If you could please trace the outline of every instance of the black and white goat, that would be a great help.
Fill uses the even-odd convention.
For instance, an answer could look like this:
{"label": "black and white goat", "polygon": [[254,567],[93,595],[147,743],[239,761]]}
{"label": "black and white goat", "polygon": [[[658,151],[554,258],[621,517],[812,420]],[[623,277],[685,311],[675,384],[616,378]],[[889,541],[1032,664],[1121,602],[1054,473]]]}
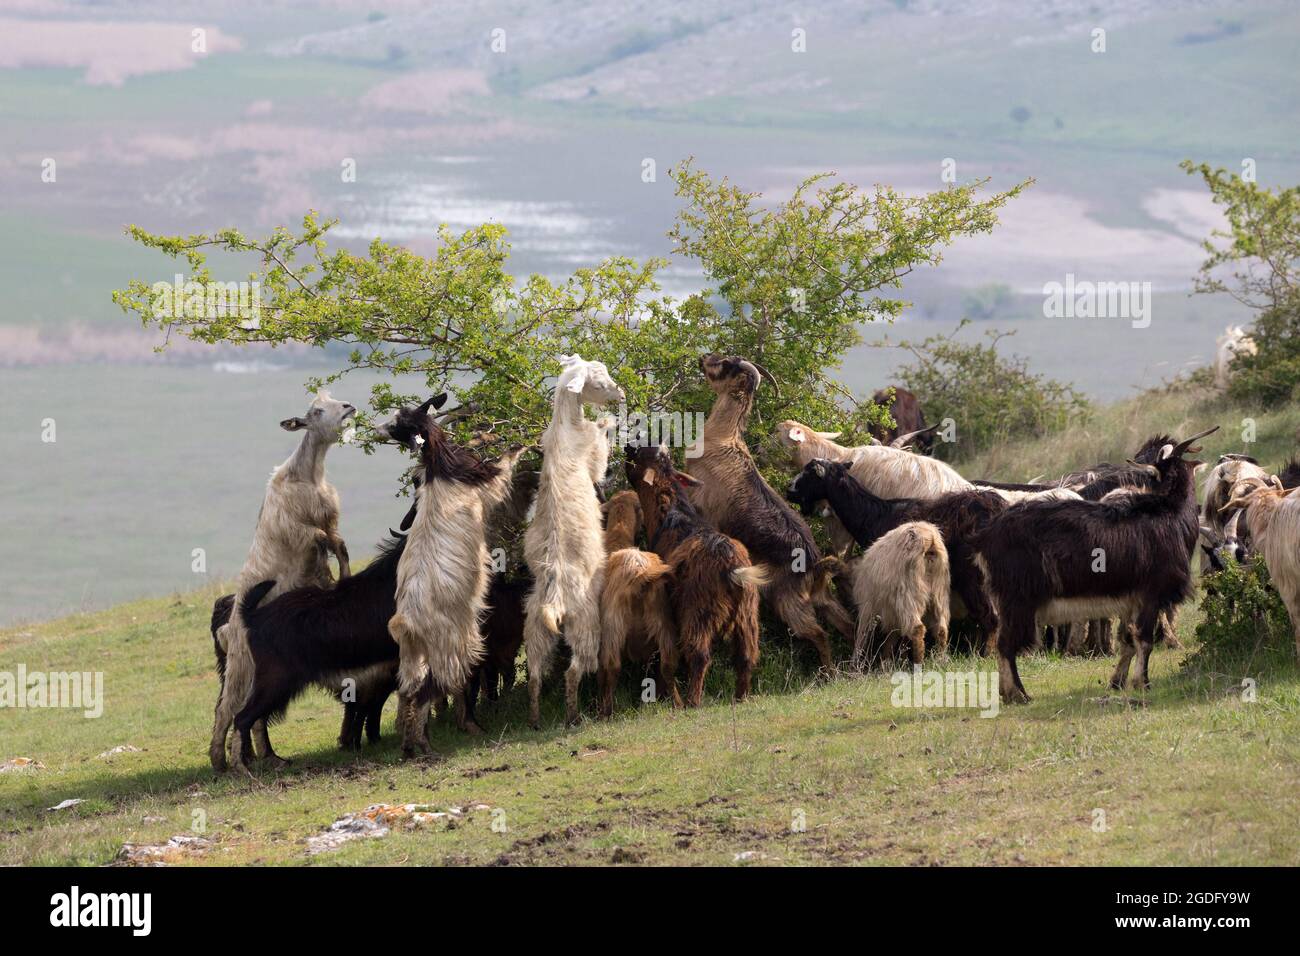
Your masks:
{"label": "black and white goat", "polygon": [[974,545],[998,619],[1000,693],[1006,702],[1026,702],[1030,699],[1015,667],[1017,654],[1033,645],[1039,626],[1115,616],[1136,622],[1136,632],[1124,648],[1110,684],[1117,689],[1125,685],[1132,657],[1137,655],[1137,684],[1149,687],[1148,656],[1156,637],[1160,613],[1171,611],[1191,593],[1191,558],[1199,533],[1194,471],[1202,462],[1184,459],[1184,453],[1200,451],[1192,444],[1218,427],[1162,447],[1155,463],[1144,467],[1158,483],[1150,493],[1122,494],[1103,501],[1030,501],[1006,510],[975,536]]}
{"label": "black and white goat", "polygon": [[808,463],[790,485],[786,495],[807,515],[813,515],[823,501],[856,542],[867,549],[882,536],[905,523],[920,521],[929,522],[937,527],[946,545],[952,592],[957,595],[990,640],[996,631],[997,619],[993,607],[985,596],[982,573],[973,560],[972,540],[975,533],[1012,505],[1004,497],[993,490],[972,490],[944,493],[928,498],[881,498],[871,493],[858,482],[845,462],[814,459]]}

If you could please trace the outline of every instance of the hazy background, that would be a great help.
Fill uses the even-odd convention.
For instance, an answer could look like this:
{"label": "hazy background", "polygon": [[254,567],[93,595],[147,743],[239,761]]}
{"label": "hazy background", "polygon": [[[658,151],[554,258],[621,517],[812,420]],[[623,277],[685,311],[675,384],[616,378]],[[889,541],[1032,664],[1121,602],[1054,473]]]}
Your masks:
{"label": "hazy background", "polygon": [[[171,279],[172,262],[134,247],[122,234],[125,223],[177,234],[234,226],[254,234],[297,223],[309,208],[340,219],[334,239],[359,249],[375,236],[431,251],[438,222],[460,228],[495,219],[511,230],[514,272],[561,276],[610,254],[663,255],[676,205],[667,169],[684,158],[779,200],[806,173],[831,169],[852,182],[935,190],[944,158],[954,158],[960,182],[988,175],[996,188],[1033,176],[1038,184],[1007,208],[995,233],[959,242],[940,268],[913,275],[904,292],[915,304],[900,325],[865,330],[868,340],[949,330],[964,315],[980,320],[964,334],[1015,329],[1002,348],[1106,401],[1209,361],[1218,331],[1249,316],[1229,300],[1187,297],[1203,239],[1218,219],[1201,186],[1176,167],[1184,157],[1236,169],[1250,156],[1264,185],[1299,183],[1300,11],[1295,4],[1148,0],[1019,3],[1008,0],[829,0],[803,9],[770,0],[585,4],[569,0],[225,3],[4,0],[0,9],[0,625],[182,588],[236,571],[248,546],[266,475],[296,444],[275,423],[305,408],[304,379],[338,365],[322,351],[240,353],[175,342],[168,355],[108,298],[130,278]],[[334,449],[328,467],[344,499],[343,532],[358,557],[405,511],[395,497],[398,456]],[[1151,328],[1134,331],[1124,319],[1042,319],[1042,286],[1070,272],[1085,280],[1151,282],[1157,294]],[[851,355],[841,375],[862,392],[888,383],[899,353],[863,347]],[[664,277],[667,291],[686,295],[703,283],[694,263],[677,261]],[[336,395],[363,402],[368,379],[336,387]],[[191,573],[192,549],[205,548],[209,575]],[[658,182],[641,182],[643,159],[657,161]],[[1105,54],[1090,50],[1093,28],[1107,30]],[[41,442],[43,419],[55,418],[58,442]],[[207,53],[191,52],[193,29],[205,29]],[[806,30],[806,53],[791,52],[793,29]],[[57,162],[57,182],[41,182],[45,158]],[[505,30],[506,52],[491,52],[492,30]],[[357,182],[342,182],[343,160],[356,160]]]}

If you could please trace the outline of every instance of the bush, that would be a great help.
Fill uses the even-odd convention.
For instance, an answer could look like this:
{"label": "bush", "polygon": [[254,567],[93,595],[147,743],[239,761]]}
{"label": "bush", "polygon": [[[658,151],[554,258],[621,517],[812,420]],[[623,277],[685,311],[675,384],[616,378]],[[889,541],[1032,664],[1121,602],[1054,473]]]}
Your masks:
{"label": "bush", "polygon": [[[917,397],[930,423],[951,418],[956,426],[954,436],[941,432],[936,454],[950,447],[942,439],[954,442],[965,457],[998,443],[1013,439],[1041,437],[1087,419],[1091,406],[1085,397],[1071,386],[1029,371],[1025,358],[1001,355],[997,349],[999,340],[1009,333],[987,332],[988,343],[959,343],[954,336],[969,322],[965,319],[951,335],[932,336],[918,343],[904,341],[898,344],[916,356],[915,363],[901,367],[896,375]],[[945,457],[956,457],[950,451]]]}
{"label": "bush", "polygon": [[1273,406],[1300,398],[1300,307],[1279,307],[1268,309],[1261,313],[1249,330],[1259,351],[1254,355],[1239,354],[1233,363],[1234,374],[1229,386],[1229,395],[1235,399]]}
{"label": "bush", "polygon": [[1271,582],[1267,568],[1261,557],[1241,566],[1231,562],[1224,570],[1204,580],[1201,608],[1204,618],[1195,631],[1201,647],[1186,662],[1190,665],[1220,664],[1224,662],[1264,656],[1291,656],[1293,644],[1293,630],[1287,611]]}

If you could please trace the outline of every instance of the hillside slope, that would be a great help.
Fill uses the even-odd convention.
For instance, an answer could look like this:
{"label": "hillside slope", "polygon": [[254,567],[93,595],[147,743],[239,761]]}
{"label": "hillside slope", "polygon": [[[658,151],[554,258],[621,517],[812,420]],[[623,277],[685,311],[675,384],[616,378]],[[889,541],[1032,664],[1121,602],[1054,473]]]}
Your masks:
{"label": "hillside slope", "polygon": [[[202,839],[163,851],[171,862],[221,864],[381,863],[916,864],[1300,864],[1300,673],[1289,659],[1243,665],[1241,673],[1202,673],[1178,666],[1187,651],[1158,650],[1152,663],[1153,692],[1114,694],[1104,685],[1114,662],[1035,654],[1021,668],[1035,703],[982,719],[974,709],[895,707],[887,675],[843,676],[821,685],[808,682],[782,639],[767,646],[754,698],[739,707],[728,703],[728,665],[720,659],[712,697],[699,711],[675,713],[662,704],[638,705],[629,679],[614,721],[565,730],[552,694],[541,733],[524,727],[522,689],[481,715],[488,736],[471,740],[440,723],[433,742],[444,759],[428,764],[400,763],[387,711],[384,743],[358,757],[333,750],[339,707],[319,692],[309,693],[272,734],[281,753],[296,759],[285,771],[215,777],[207,765],[206,744],[216,683],[207,620],[213,589],[0,632],[0,671],[103,671],[106,703],[98,720],[67,710],[0,709],[0,764],[22,756],[40,763],[0,773],[0,864],[102,864],[118,860],[125,844],[159,845],[178,835]],[[1183,394],[1146,397],[1137,406],[1107,409],[1089,434],[998,452],[1004,467],[1053,472],[1088,457],[1122,457],[1131,437],[1121,429],[1182,428],[1242,417],[1240,409]],[[379,803],[464,811],[315,853],[311,842],[341,817]],[[1263,458],[1278,459],[1294,422],[1280,415],[1259,417]],[[1180,616],[1179,631],[1190,643],[1199,614],[1191,607]],[[985,659],[955,658],[949,670],[992,670]],[[1257,701],[1242,700],[1241,680],[1249,675],[1259,684]],[[70,798],[85,801],[68,809],[47,810]],[[104,755],[123,744],[139,750]]]}

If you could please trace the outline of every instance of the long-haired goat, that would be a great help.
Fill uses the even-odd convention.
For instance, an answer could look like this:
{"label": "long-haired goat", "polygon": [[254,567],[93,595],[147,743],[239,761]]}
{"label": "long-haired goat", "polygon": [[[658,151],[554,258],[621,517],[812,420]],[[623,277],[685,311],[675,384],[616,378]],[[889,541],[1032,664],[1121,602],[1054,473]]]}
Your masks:
{"label": "long-haired goat", "polygon": [[[334,683],[320,685],[343,703],[344,711],[338,742],[340,749],[360,749],[363,730],[370,742],[375,743],[380,739],[380,723],[383,707],[397,685],[396,676],[397,662],[395,654],[388,666],[375,666],[356,672],[329,675]],[[211,622],[211,627],[219,677],[224,682],[226,654],[217,637],[217,630],[228,621],[234,607],[235,595],[229,594],[218,598],[214,603]]]}
{"label": "long-haired goat", "polygon": [[1282,599],[1292,622],[1297,656],[1300,657],[1300,493],[1293,489],[1278,488],[1274,486],[1257,486],[1226,503],[1225,510],[1244,509],[1254,537],[1256,551],[1263,556],[1270,578]]}
{"label": "long-haired goat", "polygon": [[[307,585],[328,586],[332,580],[325,551],[336,554],[341,579],[351,574],[347,549],[337,529],[340,507],[338,493],[325,477],[325,454],[342,434],[357,410],[350,404],[336,400],[323,391],[317,394],[305,416],[285,419],[280,424],[286,431],[304,431],[302,440],[293,455],[271,473],[258,517],[253,542],[236,582],[236,600],[229,622],[218,630],[218,640],[227,655],[215,715],[208,756],[214,769],[220,771],[227,767],[226,741],[234,716],[247,699],[253,675],[241,617],[242,599],[249,589],[263,581],[274,580],[276,593]],[[263,724],[254,729],[263,759],[278,762]]]}
{"label": "long-haired goat", "polygon": [[1111,686],[1123,687],[1132,657],[1137,654],[1137,683],[1149,687],[1148,658],[1157,632],[1159,615],[1183,602],[1191,592],[1190,559],[1199,534],[1194,473],[1201,462],[1184,459],[1183,454],[1200,450],[1192,442],[1217,430],[1217,426],[1175,444],[1164,445],[1155,464],[1146,466],[1160,482],[1152,492],[1118,496],[1110,501],[1031,501],[1006,511],[975,537],[975,548],[999,619],[998,644],[1001,696],[1009,702],[1029,700],[1016,668],[1016,655],[1033,645],[1038,626],[1116,616],[1136,622],[1135,642],[1124,647]]}
{"label": "long-haired goat", "polygon": [[[605,504],[605,544],[607,553],[605,577],[600,601],[602,629],[598,678],[599,693],[598,714],[606,718],[612,715],[614,692],[624,659],[646,665],[657,652],[661,661],[675,654],[674,623],[668,592],[672,569],[658,554],[636,548],[636,536],[641,524],[641,504],[635,491],[619,492]],[[680,706],[680,698],[674,682],[669,688],[675,705]],[[674,669],[671,661],[665,669]]]}
{"label": "long-haired goat", "polygon": [[[378,739],[378,719],[390,690],[379,697],[384,681],[394,681],[398,650],[389,633],[388,623],[394,612],[398,567],[408,541],[399,536],[381,542],[377,557],[362,570],[330,587],[309,586],[289,590],[269,600],[277,582],[266,580],[245,591],[241,599],[241,616],[245,624],[253,669],[252,690],[246,703],[234,717],[235,736],[234,755],[241,764],[247,759],[250,730],[256,722],[281,719],[292,699],[313,684],[339,689],[347,677],[357,677],[357,703],[364,708],[360,716],[372,740]],[[361,729],[355,711],[351,723],[346,722],[339,744],[350,746],[359,743]]]}
{"label": "long-haired goat", "polygon": [[[858,544],[869,549],[879,538],[905,523],[925,521],[937,526],[945,542],[951,588],[991,642],[996,632],[997,618],[984,590],[983,575],[974,562],[972,542],[975,534],[1011,505],[1004,497],[989,489],[952,492],[929,498],[880,498],[866,489],[853,477],[846,463],[817,459],[810,462],[792,482],[786,494],[807,516],[826,506]],[[854,572],[854,581],[869,568],[867,560],[859,560]]]}
{"label": "long-haired goat", "polygon": [[701,456],[687,461],[688,472],[699,481],[689,487],[689,497],[705,518],[726,534],[744,543],[754,561],[769,567],[769,583],[762,592],[777,614],[797,636],[814,644],[824,671],[833,669],[829,641],[817,618],[819,610],[847,640],[854,628],[848,613],[829,591],[832,575],[839,566],[838,558],[823,558],[807,523],[763,480],[744,441],[743,432],[751,412],[760,377],[759,367],[741,358],[710,355],[700,359],[700,367],[716,397],[703,429]]}
{"label": "long-haired goat", "polygon": [[605,563],[600,506],[593,484],[603,479],[608,463],[608,431],[584,416],[584,404],[602,405],[623,400],[624,394],[603,363],[584,360],[577,354],[560,357],[562,369],[554,391],[552,420],[542,436],[543,461],[533,519],[524,535],[524,556],[536,582],[527,600],[524,642],[528,661],[530,725],[539,728],[541,682],[548,672],[555,646],[561,635],[572,652],[565,678],[566,722],[578,722],[578,691],[582,677],[598,668],[600,639],[600,599]]}
{"label": "long-haired goat", "polygon": [[376,427],[377,437],[401,444],[419,455],[422,472],[416,499],[417,509],[398,571],[395,613],[388,629],[400,648],[399,711],[404,756],[431,752],[426,731],[430,704],[436,695],[452,695],[458,701],[460,725],[468,727],[463,690],[485,652],[480,623],[485,615],[490,560],[485,541],[487,515],[510,495],[512,470],[524,448],[514,447],[493,464],[482,460],[471,450],[456,444],[428,412],[446,396],[437,396],[414,408],[401,408],[391,421]]}
{"label": "long-haired goat", "polygon": [[686,490],[699,487],[697,478],[676,471],[665,446],[625,446],[627,480],[639,497],[651,549],[673,568],[669,590],[675,625],[677,654],[661,659],[661,673],[676,702],[675,659],[685,660],[688,679],[684,703],[691,708],[700,705],[705,677],[711,662],[713,641],[729,636],[736,677],[735,698],[742,701],[749,692],[753,670],[759,659],[759,589],[767,583],[766,570],[752,565],[745,544],[714,529],[690,501]]}
{"label": "long-haired goat", "polygon": [[854,570],[854,597],[859,613],[853,656],[855,663],[861,663],[878,617],[880,629],[886,636],[882,655],[887,664],[895,659],[900,635],[909,641],[912,665],[923,664],[927,622],[936,636],[936,650],[941,657],[946,655],[948,640],[950,574],[947,551],[940,530],[929,522],[907,522],[886,533],[869,548]]}

